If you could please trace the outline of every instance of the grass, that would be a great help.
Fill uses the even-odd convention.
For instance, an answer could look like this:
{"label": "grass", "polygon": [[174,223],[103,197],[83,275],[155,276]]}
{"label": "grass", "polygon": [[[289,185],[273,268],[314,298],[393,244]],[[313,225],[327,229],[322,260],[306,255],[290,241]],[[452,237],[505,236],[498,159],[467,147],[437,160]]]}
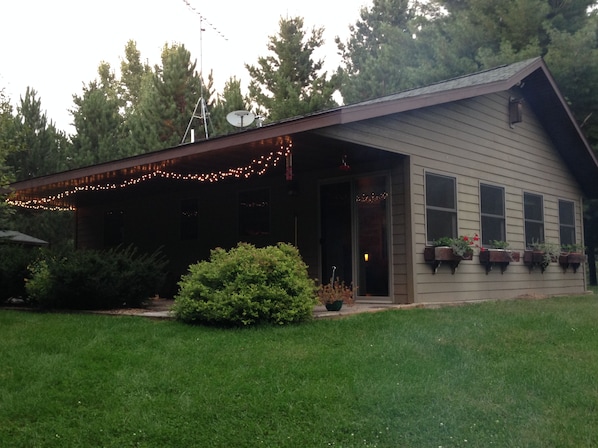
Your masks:
{"label": "grass", "polygon": [[598,301],[595,295],[532,301],[505,301],[455,307],[381,312],[293,326],[230,330],[187,326],[173,321],[157,321],[136,317],[77,314],[49,314],[0,311],[0,446],[15,447],[403,447],[598,447]]}

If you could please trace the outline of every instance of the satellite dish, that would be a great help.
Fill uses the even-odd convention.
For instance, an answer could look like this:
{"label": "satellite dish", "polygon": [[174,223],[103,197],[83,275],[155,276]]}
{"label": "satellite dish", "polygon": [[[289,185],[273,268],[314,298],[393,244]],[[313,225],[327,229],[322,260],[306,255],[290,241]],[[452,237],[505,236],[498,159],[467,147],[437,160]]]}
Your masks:
{"label": "satellite dish", "polygon": [[234,111],[229,113],[226,117],[227,121],[232,125],[236,127],[244,127],[249,125],[253,122],[255,118],[254,114],[248,111],[243,110]]}

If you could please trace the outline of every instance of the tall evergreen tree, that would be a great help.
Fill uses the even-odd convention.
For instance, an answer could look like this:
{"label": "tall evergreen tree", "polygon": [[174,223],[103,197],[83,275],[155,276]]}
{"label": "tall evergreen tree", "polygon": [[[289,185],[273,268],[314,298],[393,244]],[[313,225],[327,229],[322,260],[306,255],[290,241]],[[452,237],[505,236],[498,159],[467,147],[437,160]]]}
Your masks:
{"label": "tall evergreen tree", "polygon": [[270,36],[267,48],[272,54],[266,57],[260,57],[256,66],[245,64],[252,79],[249,88],[249,98],[259,106],[258,112],[266,114],[270,120],[274,121],[336,106],[333,95],[337,87],[336,77],[328,78],[327,73],[321,73],[323,60],[314,61],[312,58],[313,52],[323,44],[323,28],[313,29],[310,35],[305,35],[303,18],[298,17],[289,19],[280,18],[277,36]]}
{"label": "tall evergreen tree", "polygon": [[137,153],[155,150],[180,144],[192,116],[196,104],[202,94],[207,103],[213,94],[211,90],[211,76],[209,86],[202,88],[202,80],[196,69],[196,62],[192,62],[190,52],[182,45],[176,44],[172,46],[165,45],[161,58],[162,66],[155,65],[152,77],[143,77],[138,106],[134,113],[129,119],[129,140]]}
{"label": "tall evergreen tree", "polygon": [[573,32],[551,29],[549,35],[551,43],[546,52],[545,59],[556,79],[570,102],[577,119],[593,146],[598,150],[598,14],[594,13],[588,16],[588,20],[583,27]]}
{"label": "tall evergreen tree", "polygon": [[73,95],[75,107],[72,112],[76,134],[72,137],[73,143],[73,162],[75,166],[83,166],[120,158],[129,155],[121,144],[123,133],[124,121],[120,111],[122,103],[119,96],[119,86],[115,76],[108,63],[102,62],[98,68],[99,80],[92,81],[83,87],[83,92],[82,96]]}
{"label": "tall evergreen tree", "polygon": [[70,144],[67,137],[63,132],[58,130],[53,122],[48,120],[45,112],[41,108],[41,100],[34,89],[28,87],[17,108],[17,114],[14,119],[14,150],[7,156],[7,164],[11,166],[17,180],[21,180],[57,172],[67,168],[67,159],[70,153]]}
{"label": "tall evergreen tree", "polygon": [[[66,168],[70,144],[65,134],[57,130],[52,122],[48,122],[45,112],[41,113],[41,100],[36,97],[36,92],[32,89],[28,88],[18,107],[17,114],[13,116],[12,108],[2,92],[0,92],[0,188],[5,187],[8,181],[53,173]],[[0,228],[15,229],[49,241],[56,247],[72,243],[72,213],[54,213],[49,211],[24,209],[6,206],[3,196],[0,200]]]}
{"label": "tall evergreen tree", "polygon": [[0,91],[0,229],[4,229],[8,227],[9,216],[11,211],[5,201],[5,190],[10,182],[14,179],[13,174],[6,162],[7,155],[14,149],[14,140],[15,136],[13,110],[9,100],[6,96],[3,87]]}
{"label": "tall evergreen tree", "polygon": [[152,75],[151,66],[141,63],[141,53],[137,48],[136,41],[129,40],[125,47],[125,56],[121,63],[121,76],[120,80],[122,96],[122,100],[127,111],[134,111],[139,104],[144,86],[144,79]]}
{"label": "tall evergreen tree", "polygon": [[351,33],[347,41],[343,42],[337,37],[336,42],[342,57],[342,65],[338,72],[341,82],[341,93],[346,104],[388,94],[430,82],[436,77],[443,77],[446,72],[443,65],[435,62],[432,56],[431,38],[435,23],[440,16],[439,8],[432,3],[409,0],[374,0],[370,8],[362,8],[359,20],[349,28]]}
{"label": "tall evergreen tree", "polygon": [[238,110],[250,110],[250,101],[241,93],[241,81],[235,77],[231,77],[225,84],[222,94],[219,94],[210,112],[210,120],[213,127],[213,135],[220,135],[233,132],[237,129],[227,122],[226,117],[228,113]]}

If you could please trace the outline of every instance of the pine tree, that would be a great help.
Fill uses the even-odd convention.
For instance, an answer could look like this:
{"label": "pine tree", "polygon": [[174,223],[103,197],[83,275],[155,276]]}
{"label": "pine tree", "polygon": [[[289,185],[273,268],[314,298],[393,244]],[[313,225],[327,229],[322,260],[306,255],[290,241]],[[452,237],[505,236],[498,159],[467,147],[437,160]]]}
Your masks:
{"label": "pine tree", "polygon": [[12,107],[9,100],[5,95],[4,89],[0,89],[0,229],[6,229],[11,211],[5,201],[5,196],[4,192],[8,185],[14,178],[12,171],[6,162],[7,155],[13,150],[15,132],[14,127],[14,120]]}
{"label": "pine tree", "polygon": [[431,32],[435,32],[435,22],[439,15],[439,11],[433,4],[407,0],[374,0],[371,8],[362,8],[359,21],[350,27],[351,35],[345,44],[337,37],[336,42],[342,57],[342,66],[338,72],[341,81],[341,93],[346,104],[389,94],[427,83],[437,76],[443,76],[446,70],[438,71],[440,65],[436,64],[431,55],[430,41]]}
{"label": "pine tree", "polygon": [[266,57],[260,57],[256,66],[245,64],[252,79],[249,88],[249,98],[258,105],[258,113],[267,115],[270,120],[275,121],[285,118],[304,114],[336,106],[333,96],[337,86],[336,77],[328,78],[326,73],[321,73],[323,60],[313,61],[312,56],[314,51],[323,44],[323,28],[313,29],[309,38],[303,28],[304,24],[303,18],[298,17],[289,19],[280,18],[278,35],[269,37],[268,50],[273,54]]}
{"label": "pine tree", "polygon": [[196,104],[202,94],[207,103],[212,94],[210,84],[202,89],[201,85],[202,81],[196,70],[196,62],[191,62],[191,55],[184,45],[166,45],[163,49],[161,58],[162,66],[155,65],[151,78],[144,76],[138,105],[133,116],[129,117],[129,140],[136,153],[146,152],[174,146],[180,144],[193,113]]}
{"label": "pine tree", "polygon": [[82,96],[73,95],[75,107],[71,112],[73,117],[76,134],[72,137],[73,143],[73,166],[84,166],[106,161],[113,160],[129,155],[121,143],[123,134],[124,120],[120,113],[122,102],[119,96],[119,86],[114,74],[107,63],[101,63],[98,68],[99,80],[95,80],[84,86]]}
{"label": "pine tree", "polygon": [[249,110],[249,100],[241,93],[241,81],[235,77],[231,77],[225,84],[222,94],[219,94],[210,112],[211,123],[213,126],[213,136],[234,132],[238,129],[229,124],[226,118],[228,113],[238,110]]}
{"label": "pine tree", "polygon": [[57,129],[54,123],[48,120],[45,112],[41,107],[41,99],[37,97],[37,92],[28,86],[24,97],[20,97],[20,103],[17,108],[17,113],[14,119],[13,151],[7,156],[6,163],[11,166],[17,180],[21,180],[62,171],[67,168],[67,159],[70,153],[70,144],[65,134]]}

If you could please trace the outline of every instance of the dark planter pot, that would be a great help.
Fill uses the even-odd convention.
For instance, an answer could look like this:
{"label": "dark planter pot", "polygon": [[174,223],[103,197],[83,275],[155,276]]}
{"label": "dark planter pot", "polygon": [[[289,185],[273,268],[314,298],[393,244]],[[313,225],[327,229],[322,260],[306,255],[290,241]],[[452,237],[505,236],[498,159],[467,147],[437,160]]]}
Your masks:
{"label": "dark planter pot", "polygon": [[565,272],[570,266],[573,270],[575,274],[580,265],[585,262],[585,254],[581,253],[569,253],[567,254],[561,254],[559,257],[559,263]]}
{"label": "dark planter pot", "polygon": [[518,262],[520,259],[520,253],[515,251],[500,249],[487,249],[480,251],[479,258],[480,264],[485,266],[487,275],[491,271],[494,265],[499,265],[502,274],[506,270],[510,262]]}
{"label": "dark planter pot", "polygon": [[340,311],[343,305],[343,300],[336,300],[336,301],[328,303],[325,304],[326,309],[329,311]]}
{"label": "dark planter pot", "polygon": [[454,274],[459,264],[463,260],[472,260],[473,256],[473,252],[470,252],[462,256],[455,255],[451,247],[443,246],[437,247],[425,247],[424,252],[424,258],[426,262],[431,264],[434,275],[437,271],[439,266],[444,263],[449,265],[453,274]]}
{"label": "dark planter pot", "polygon": [[525,264],[529,267],[530,273],[535,266],[540,267],[542,274],[548,265],[545,259],[545,255],[544,251],[530,250],[524,250],[524,256],[523,260]]}

